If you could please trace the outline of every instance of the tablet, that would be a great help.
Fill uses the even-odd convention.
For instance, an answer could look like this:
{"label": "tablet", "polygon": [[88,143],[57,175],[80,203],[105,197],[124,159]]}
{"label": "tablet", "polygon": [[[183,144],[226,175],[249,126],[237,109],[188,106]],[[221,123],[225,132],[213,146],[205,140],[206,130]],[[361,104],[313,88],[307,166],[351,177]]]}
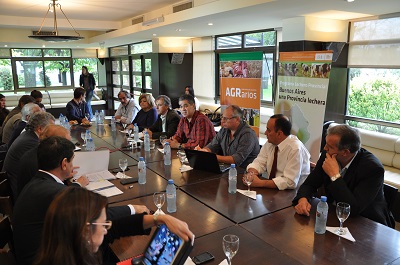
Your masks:
{"label": "tablet", "polygon": [[193,247],[193,241],[186,242],[171,232],[169,230],[166,225],[163,224],[157,228],[146,250],[142,259],[142,264],[151,265],[156,264],[160,264],[183,265],[190,253]]}

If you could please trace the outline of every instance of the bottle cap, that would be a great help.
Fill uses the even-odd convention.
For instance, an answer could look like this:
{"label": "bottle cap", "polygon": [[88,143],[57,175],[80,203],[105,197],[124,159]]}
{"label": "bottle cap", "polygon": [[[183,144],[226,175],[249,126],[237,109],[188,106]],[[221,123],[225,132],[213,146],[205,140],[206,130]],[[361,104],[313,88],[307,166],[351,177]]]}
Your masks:
{"label": "bottle cap", "polygon": [[140,156],[139,161],[144,161],[144,159],[145,158],[141,157]]}
{"label": "bottle cap", "polygon": [[164,146],[165,145],[170,145],[169,142],[165,142]]}
{"label": "bottle cap", "polygon": [[235,164],[231,164],[230,168],[231,166],[231,168],[235,168]]}
{"label": "bottle cap", "polygon": [[174,180],[173,179],[169,179],[168,182],[168,184],[174,184]]}
{"label": "bottle cap", "polygon": [[325,196],[321,196],[321,200],[322,202],[326,202],[327,201],[327,197]]}

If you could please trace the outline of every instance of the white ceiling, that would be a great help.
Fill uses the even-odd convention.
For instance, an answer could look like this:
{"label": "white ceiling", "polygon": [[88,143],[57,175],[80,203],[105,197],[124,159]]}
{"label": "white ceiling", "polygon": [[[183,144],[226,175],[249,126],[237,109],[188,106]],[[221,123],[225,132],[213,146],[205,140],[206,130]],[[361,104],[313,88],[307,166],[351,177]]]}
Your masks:
{"label": "white ceiling", "polygon": [[[283,20],[300,16],[310,16],[345,20],[400,12],[400,0],[356,0],[352,3],[348,3],[344,0],[202,0],[194,0],[192,9],[173,14],[172,6],[186,1],[167,0],[58,0],[63,10],[73,25],[82,35],[90,36],[81,41],[62,46],[75,47],[79,45],[83,47],[98,47],[99,42],[105,42],[106,47],[142,41],[157,37],[198,37],[261,29],[281,27]],[[0,45],[6,44],[11,35],[1,34],[1,30],[10,29],[25,35],[32,30],[38,30],[48,8],[49,0],[0,0]],[[164,15],[164,22],[148,27],[138,25],[130,26],[130,19],[144,14],[146,20]],[[70,29],[61,12],[57,12],[59,27]],[[19,45],[41,45],[41,43],[29,40]],[[50,13],[45,24],[51,26],[53,21]],[[108,33],[104,32],[114,29],[118,30]],[[211,21],[214,26],[207,26]],[[8,45],[16,45],[15,42]]]}

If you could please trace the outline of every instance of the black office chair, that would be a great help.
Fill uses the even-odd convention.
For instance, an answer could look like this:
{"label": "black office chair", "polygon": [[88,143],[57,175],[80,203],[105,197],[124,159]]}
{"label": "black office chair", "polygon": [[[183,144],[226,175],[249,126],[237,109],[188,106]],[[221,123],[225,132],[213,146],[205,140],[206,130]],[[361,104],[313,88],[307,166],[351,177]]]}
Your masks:
{"label": "black office chair", "polygon": [[335,121],[325,121],[323,125],[322,134],[321,144],[320,148],[320,152],[322,152],[326,144],[326,140],[325,139],[327,134],[327,130],[332,123],[335,123]]}
{"label": "black office chair", "polygon": [[384,184],[384,196],[388,206],[389,210],[393,213],[395,208],[395,201],[398,193],[398,189],[397,188],[385,183]]}

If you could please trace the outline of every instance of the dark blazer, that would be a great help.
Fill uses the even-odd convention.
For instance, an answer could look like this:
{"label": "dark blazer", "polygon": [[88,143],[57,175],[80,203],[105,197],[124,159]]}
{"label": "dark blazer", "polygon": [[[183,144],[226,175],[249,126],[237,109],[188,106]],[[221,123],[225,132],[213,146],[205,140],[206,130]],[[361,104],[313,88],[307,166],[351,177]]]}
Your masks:
{"label": "dark blazer", "polygon": [[152,137],[153,139],[157,139],[163,134],[166,134],[169,138],[173,136],[176,133],[178,124],[179,124],[180,118],[180,117],[175,110],[169,109],[166,115],[166,132],[164,133],[162,131],[162,122],[161,115],[158,115],[158,117],[155,123],[150,127],[149,128],[152,132]]}
{"label": "dark blazer", "polygon": [[[14,207],[13,216],[13,229],[15,249],[18,263],[19,265],[27,264],[31,265],[35,257],[37,251],[40,245],[44,221],[47,210],[50,204],[56,195],[67,187],[66,186],[55,181],[53,177],[46,173],[39,171],[36,175],[25,187],[21,193]],[[107,210],[107,219],[113,221],[131,214],[128,206],[120,206],[116,207],[109,207]]]}
{"label": "dark blazer", "polygon": [[20,120],[16,127],[15,127],[9,140],[8,144],[10,147],[15,140],[21,133],[25,128],[27,123],[26,121]]}
{"label": "dark blazer", "polygon": [[332,182],[329,176],[321,169],[326,156],[325,150],[318,161],[316,166],[299,189],[292,205],[296,205],[299,199],[304,197],[310,200],[311,196],[323,185],[329,202],[345,202],[350,204],[351,208],[351,216],[355,216],[360,215],[390,227],[394,227],[394,220],[392,215],[388,209],[384,196],[383,189],[384,173],[384,169],[381,163],[373,154],[362,148],[358,152],[344,176]]}
{"label": "dark blazer", "polygon": [[38,166],[37,153],[38,148],[37,146],[24,153],[20,159],[19,168],[19,172],[17,175],[17,186],[18,194],[20,194],[25,186],[36,174],[38,170]]}
{"label": "dark blazer", "polygon": [[77,104],[73,99],[67,103],[66,107],[67,113],[66,115],[69,121],[74,120],[75,120],[79,123],[81,123],[83,118],[85,118],[85,113],[89,113],[89,110],[86,102],[81,102],[83,103]]}
{"label": "dark blazer", "polygon": [[87,88],[84,87],[84,76],[82,73],[80,76],[80,86],[85,88],[85,90],[90,91],[94,90],[94,86],[96,85],[95,80],[93,74],[89,73],[88,73],[87,77],[89,78],[89,87]]}
{"label": "dark blazer", "polygon": [[4,162],[2,171],[7,172],[7,176],[10,182],[11,187],[13,194],[14,202],[17,198],[18,194],[18,186],[17,181],[19,172],[20,164],[20,160],[24,153],[33,148],[38,146],[39,142],[39,138],[33,130],[29,129],[21,134],[13,143],[9,148]]}

